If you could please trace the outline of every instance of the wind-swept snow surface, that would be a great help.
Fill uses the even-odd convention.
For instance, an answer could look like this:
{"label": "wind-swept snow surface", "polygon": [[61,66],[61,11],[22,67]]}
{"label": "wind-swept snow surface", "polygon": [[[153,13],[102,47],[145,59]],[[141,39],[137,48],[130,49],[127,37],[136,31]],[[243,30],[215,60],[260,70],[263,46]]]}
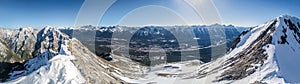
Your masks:
{"label": "wind-swept snow surface", "polygon": [[300,65],[299,67],[300,61],[300,21],[298,18],[290,16],[285,15],[281,15],[283,16],[277,18],[280,22],[281,23],[276,26],[278,27],[273,36],[273,41],[272,43],[276,45],[275,48],[275,55],[274,53],[278,66],[279,70],[278,72],[279,76],[280,76],[284,78],[286,82],[293,83],[300,83]]}
{"label": "wind-swept snow surface", "polygon": [[[250,62],[255,61],[250,65],[245,67],[250,67],[245,70],[250,72],[253,67],[255,71],[245,77],[232,82],[233,83],[252,83],[257,81],[274,84],[283,83],[300,83],[300,66],[299,68],[300,60],[300,39],[299,41],[300,33],[300,21],[298,18],[286,15],[282,15],[265,24],[252,29],[247,31],[247,33],[241,35],[240,40],[236,47],[228,55],[224,56],[230,59],[239,59],[232,62],[235,64],[229,65],[231,66],[239,63],[238,62],[234,63],[236,61],[242,62],[243,60],[244,66]],[[231,77],[235,75],[227,75],[227,77]],[[236,68],[231,68],[231,70],[238,69]],[[245,56],[251,56],[251,58]],[[262,60],[264,62],[258,62]],[[253,55],[248,55],[253,53]],[[256,59],[251,59],[253,57]],[[243,74],[242,72],[238,74]],[[235,57],[240,56],[237,58]],[[246,60],[250,59],[252,60]],[[238,66],[241,67],[243,66]]]}
{"label": "wind-swept snow surface", "polygon": [[[36,65],[32,64],[32,66],[39,67],[36,71],[34,71],[28,75],[24,76],[21,77],[8,82],[6,83],[10,83],[14,84],[18,83],[23,84],[37,84],[48,83],[53,84],[62,83],[66,83],[70,84],[70,83],[74,84],[83,83],[85,82],[85,80],[78,70],[71,61],[71,60],[75,60],[75,57],[68,51],[67,46],[68,45],[62,45],[62,47],[58,55],[54,56],[50,60],[44,59],[39,59],[39,57],[34,58],[30,60],[29,61],[29,62],[33,60],[38,61],[40,61],[36,63],[46,63],[43,65]],[[12,74],[12,75],[17,74],[31,72],[29,71],[17,71],[13,73]],[[49,54],[47,53],[42,53],[45,54]],[[26,70],[30,70],[32,69],[28,69]],[[64,42],[67,43],[67,42],[68,41]],[[44,55],[39,55],[42,56]]]}

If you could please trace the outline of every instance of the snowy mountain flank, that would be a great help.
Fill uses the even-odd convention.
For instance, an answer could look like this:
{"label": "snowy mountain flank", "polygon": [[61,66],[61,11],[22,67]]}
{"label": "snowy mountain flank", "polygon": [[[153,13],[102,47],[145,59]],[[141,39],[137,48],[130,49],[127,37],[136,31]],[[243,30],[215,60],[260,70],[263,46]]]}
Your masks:
{"label": "snowy mountain flank", "polygon": [[239,36],[233,43],[233,44],[226,54],[226,55],[211,62],[205,63],[203,64],[192,61],[189,61],[177,63],[171,63],[162,65],[158,65],[151,68],[147,75],[138,79],[132,80],[126,80],[130,83],[146,83],[179,84],[206,83],[215,83],[219,84],[230,83],[236,84],[251,83],[266,83],[271,84],[294,83],[299,83],[299,74],[300,68],[296,65],[300,63],[300,39],[299,41],[300,33],[300,21],[298,18],[286,15],[282,15],[266,23],[250,29],[243,32]]}
{"label": "snowy mountain flank", "polygon": [[201,66],[197,75],[192,77],[209,80],[218,83],[271,83],[271,84],[278,83],[299,83],[299,72],[300,68],[296,65],[300,63],[299,59],[300,57],[300,39],[299,41],[300,33],[300,21],[298,18],[286,15],[282,15],[277,17],[271,21],[254,28],[244,31],[234,42],[232,46],[224,57],[220,58],[213,62],[205,64]]}
{"label": "snowy mountain flank", "polygon": [[[22,60],[16,60],[13,57],[4,59],[10,59],[7,61],[1,61],[1,75],[6,77],[1,77],[2,81],[8,81],[6,83],[13,83],[11,84],[19,83],[23,84],[42,83],[105,83],[120,83],[123,81],[114,75],[124,74],[129,75],[126,77],[133,77],[141,75],[143,73],[140,71],[136,71],[143,67],[134,62],[125,60],[125,61],[120,60],[120,61],[112,63],[105,60],[97,56],[90,51],[77,40],[75,39],[71,39],[69,36],[61,33],[58,29],[48,26],[37,32],[33,31],[28,32],[24,36],[25,38],[33,33],[34,38],[36,38],[32,43],[30,39],[31,44],[34,44],[32,54],[34,57],[26,61],[23,61],[22,55],[15,54],[15,52],[11,51],[16,57]],[[15,30],[4,30],[3,34],[9,34]],[[11,40],[1,43],[6,46]],[[30,43],[26,40],[21,40],[25,43]],[[29,29],[27,28],[21,28],[20,30]],[[2,48],[10,49],[5,46]],[[4,66],[10,66],[8,67],[2,67]],[[21,30],[17,32],[22,32]],[[30,30],[34,30],[30,28]],[[14,63],[17,62],[17,64]]]}
{"label": "snowy mountain flank", "polygon": [[[298,18],[286,15],[281,15],[275,19],[265,24],[261,25],[257,27],[244,32],[237,40],[240,39],[232,49],[227,56],[229,60],[231,68],[222,73],[222,77],[224,80],[229,79],[249,78],[249,79],[261,81],[265,81],[269,83],[283,82],[294,83],[299,83],[300,81],[299,71],[300,69],[298,65],[300,62],[300,21]],[[242,74],[238,74],[233,72],[244,73]],[[249,81],[248,79],[243,81]]]}
{"label": "snowy mountain flank", "polygon": [[[64,33],[59,29],[48,26],[40,30],[31,28],[21,28],[18,30],[0,29],[0,82],[7,84],[37,84],[46,83],[81,84],[85,83],[90,84],[129,84],[133,83],[144,84],[197,84],[201,83],[210,84],[222,84],[226,83],[241,84],[248,83],[261,84],[267,83],[271,84],[300,83],[300,67],[297,65],[300,64],[300,20],[299,18],[287,15],[280,15],[272,20],[256,27],[245,30],[233,41],[231,46],[228,50],[225,55],[206,63],[202,62],[199,60],[193,60],[160,64],[153,66],[145,66],[140,63],[128,58],[114,54],[110,55],[113,60],[109,61],[100,57],[83,44],[81,41]],[[126,28],[117,30],[125,32]]]}

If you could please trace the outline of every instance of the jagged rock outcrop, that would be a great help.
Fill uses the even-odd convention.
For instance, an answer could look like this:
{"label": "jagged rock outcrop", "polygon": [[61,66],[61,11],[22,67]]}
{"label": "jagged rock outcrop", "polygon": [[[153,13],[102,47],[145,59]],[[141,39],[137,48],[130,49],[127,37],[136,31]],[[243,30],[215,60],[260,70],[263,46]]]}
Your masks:
{"label": "jagged rock outcrop", "polygon": [[29,59],[33,57],[34,56],[30,53],[33,52],[34,44],[32,44],[36,42],[36,35],[37,31],[30,27],[26,27],[28,28],[21,28],[17,30],[7,29],[1,29],[1,43],[6,46],[11,53],[12,55],[13,53],[15,57],[19,58],[19,60],[15,60],[14,62],[24,62],[24,61]]}
{"label": "jagged rock outcrop", "polygon": [[36,56],[41,54],[42,53],[46,51],[50,51],[54,53],[58,53],[61,48],[61,46],[64,40],[68,40],[69,38],[69,36],[62,33],[57,29],[56,29],[52,27],[48,26],[44,28],[38,32],[36,36],[37,36],[35,45],[34,49],[35,50],[31,53]]}
{"label": "jagged rock outcrop", "polygon": [[[46,64],[47,63],[43,63],[42,64],[41,59],[50,60],[53,56],[57,55],[59,51],[64,40],[67,40],[68,36],[63,34],[58,30],[49,26],[39,31],[30,27],[26,28],[21,28],[17,30],[7,29],[2,29],[1,33],[2,35],[0,39],[1,43],[1,53],[1,71],[4,78],[1,77],[1,79],[7,79],[7,76],[8,78],[10,72],[22,70],[27,70],[27,72],[19,73],[18,76],[14,76],[11,79],[17,78],[28,74]],[[34,57],[35,57],[41,60],[39,60],[32,61],[28,60]],[[5,66],[11,66],[9,67],[3,67]],[[13,68],[15,67],[21,67],[19,68]]]}

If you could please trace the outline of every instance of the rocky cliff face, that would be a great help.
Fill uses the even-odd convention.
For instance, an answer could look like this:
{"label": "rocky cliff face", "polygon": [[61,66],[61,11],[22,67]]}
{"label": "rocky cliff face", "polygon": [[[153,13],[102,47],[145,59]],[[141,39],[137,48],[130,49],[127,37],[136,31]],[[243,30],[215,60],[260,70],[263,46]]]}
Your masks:
{"label": "rocky cliff face", "polygon": [[[37,30],[34,30],[33,28],[27,27],[29,28],[21,28],[18,30],[1,29],[1,43],[7,47],[7,51],[8,49],[11,55],[12,53],[15,57],[13,58],[19,58],[19,60],[9,61],[12,62],[24,62],[24,61],[29,59],[33,57],[34,56],[30,53],[33,52],[34,44],[32,44],[36,42],[36,36]],[[2,61],[5,62],[7,61]]]}
{"label": "rocky cliff face", "polygon": [[[1,34],[2,34],[0,39],[1,41],[1,52],[6,52],[0,54],[4,56],[1,56],[0,58],[2,58],[1,65],[1,71],[4,71],[1,73],[5,77],[0,79],[6,79],[8,76],[10,72],[18,70],[29,69],[33,69],[35,70],[44,64],[46,63],[44,63],[32,62],[35,64],[28,64],[29,59],[33,58],[34,57],[39,57],[43,53],[49,52],[50,53],[43,57],[46,57],[47,59],[51,59],[52,57],[53,56],[59,52],[60,46],[63,40],[69,37],[63,36],[63,34],[53,28],[49,27],[44,28],[43,31],[39,31],[35,29],[29,27],[25,28],[21,28],[17,30],[3,29],[2,28]],[[33,70],[28,71],[30,72],[24,73],[22,74],[25,75],[32,72]],[[37,66],[34,68],[30,67],[32,66]],[[11,66],[9,67],[3,67],[5,66]],[[20,67],[18,68],[13,68],[15,67]]]}
{"label": "rocky cliff face", "polygon": [[[0,38],[1,44],[1,51],[4,51],[0,54],[4,55],[0,57],[1,58],[3,58],[3,61],[0,62],[11,62],[11,63],[15,62],[19,62],[21,63],[27,60],[37,56],[45,51],[52,51],[57,53],[59,51],[60,47],[59,45],[61,45],[62,41],[69,37],[66,35],[61,34],[59,30],[55,30],[55,29],[50,27],[46,27],[42,30],[41,31],[34,29],[30,27],[26,27],[28,28],[21,28],[17,30],[3,29],[1,29],[0,34],[1,34]],[[11,58],[6,58],[9,57]]]}
{"label": "rocky cliff face", "polygon": [[50,51],[56,53],[58,53],[61,48],[61,46],[64,40],[66,40],[71,39],[68,36],[60,32],[59,30],[49,26],[48,26],[44,28],[38,32],[36,36],[37,36],[36,43],[33,45],[35,45],[34,50],[32,53],[32,54],[37,56],[46,51]]}

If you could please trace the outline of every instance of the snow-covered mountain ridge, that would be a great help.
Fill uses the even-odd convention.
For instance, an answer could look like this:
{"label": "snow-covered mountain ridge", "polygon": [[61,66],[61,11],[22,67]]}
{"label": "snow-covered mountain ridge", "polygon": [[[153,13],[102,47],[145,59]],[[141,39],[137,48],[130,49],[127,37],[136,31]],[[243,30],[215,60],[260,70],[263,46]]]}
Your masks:
{"label": "snow-covered mountain ridge", "polygon": [[[1,53],[11,51],[15,55],[20,58],[23,56],[21,51],[26,51],[33,57],[23,63],[23,68],[13,70],[10,74],[7,83],[91,83],[104,84],[111,83],[115,84],[122,83],[139,83],[143,84],[150,83],[176,84],[209,83],[207,84],[215,83],[219,84],[230,83],[236,84],[251,83],[267,83],[272,84],[295,83],[299,83],[300,74],[298,64],[300,64],[300,21],[298,18],[286,15],[282,15],[266,23],[247,30],[240,34],[226,54],[226,55],[213,61],[206,63],[201,63],[197,60],[171,63],[147,67],[123,57],[112,55],[114,61],[107,61],[99,57],[92,52],[79,41],[74,38],[71,39],[68,35],[64,34],[57,29],[52,27],[46,27],[39,31],[29,28],[25,28],[18,30],[7,30],[3,29],[1,33]],[[22,46],[25,44],[32,44],[34,45]],[[13,58],[11,62],[19,61],[14,59]],[[17,45],[12,47],[6,45]],[[26,49],[33,49],[28,52]]]}
{"label": "snow-covered mountain ridge", "polygon": [[[136,71],[143,67],[134,62],[125,60],[125,63],[122,59],[117,62],[109,62],[97,56],[92,52],[84,46],[76,39],[71,39],[67,34],[61,33],[58,29],[48,26],[38,31],[36,30],[27,32],[23,34],[25,40],[14,36],[25,30],[34,30],[30,28],[22,28],[19,30],[6,30],[5,28],[3,34],[7,35],[3,41],[4,49],[6,46],[6,44],[17,42],[21,40],[21,43],[29,43],[34,45],[29,47],[31,47],[33,58],[26,61],[17,65],[13,65],[14,61],[12,61],[11,65],[9,61],[3,61],[12,67],[5,68],[3,72],[1,67],[1,74],[7,75],[9,77],[1,80],[2,81],[9,81],[7,83],[45,83],[43,82],[52,83],[120,83],[123,81],[114,75],[127,75],[127,77],[133,77],[142,75],[142,71]],[[26,40],[28,35],[29,34],[35,37],[29,37],[35,41],[33,42]],[[6,38],[13,39],[18,39],[11,41],[6,39]],[[17,54],[15,56],[23,56]],[[21,61],[15,60],[18,62],[23,62]],[[8,47],[7,50],[11,50]],[[118,57],[114,58],[118,60]],[[13,33],[16,32],[17,34]]]}
{"label": "snow-covered mountain ridge", "polygon": [[69,42],[66,39],[63,43],[59,52],[56,56],[51,51],[47,51],[32,59],[31,59],[25,63],[26,69],[27,70],[18,71],[14,71],[11,75],[11,81],[7,82],[8,83],[12,83],[12,84],[16,83],[31,84],[50,83],[63,83],[68,84],[72,83],[72,84],[76,83],[77,84],[86,82],[84,78],[79,71],[71,61],[76,59],[67,48],[69,46],[65,44]]}
{"label": "snow-covered mountain ridge", "polygon": [[216,79],[211,81],[216,81],[228,83],[253,83],[258,81],[272,84],[275,83],[299,83],[299,72],[300,68],[296,65],[300,63],[300,45],[299,40],[300,34],[300,21],[298,18],[286,15],[282,15],[277,17],[271,21],[254,28],[244,31],[234,42],[231,48],[225,56],[213,62],[207,64],[204,66],[215,66],[213,67],[202,67],[200,73],[207,76],[205,78],[215,75]]}
{"label": "snow-covered mountain ridge", "polygon": [[[296,65],[300,64],[300,45],[299,41],[300,33],[300,21],[298,18],[286,15],[282,15],[270,21],[257,27],[244,31],[234,42],[234,43],[225,56],[218,59],[214,61],[203,64],[194,65],[189,67],[187,71],[185,66],[180,65],[176,64],[169,64],[158,66],[162,68],[157,71],[157,70],[150,73],[145,77],[134,81],[129,79],[128,82],[135,83],[161,83],[180,84],[184,83],[188,84],[193,83],[215,83],[219,84],[230,83],[236,84],[253,83],[283,84],[286,83],[299,83],[299,74],[300,68]],[[172,66],[179,67],[179,68],[169,70],[167,67]],[[176,71],[176,73],[164,73],[167,71],[171,72]]]}

